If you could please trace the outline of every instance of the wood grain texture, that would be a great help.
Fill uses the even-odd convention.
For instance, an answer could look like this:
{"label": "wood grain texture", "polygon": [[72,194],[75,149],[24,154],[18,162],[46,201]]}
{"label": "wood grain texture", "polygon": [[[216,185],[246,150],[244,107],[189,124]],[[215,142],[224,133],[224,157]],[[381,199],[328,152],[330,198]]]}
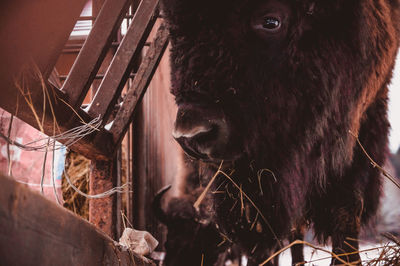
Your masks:
{"label": "wood grain texture", "polygon": [[18,183],[7,177],[0,175],[0,265],[20,265],[72,265],[76,266],[83,265],[152,265],[115,246],[113,240],[89,223],[46,199],[37,193],[30,191],[28,187]]}

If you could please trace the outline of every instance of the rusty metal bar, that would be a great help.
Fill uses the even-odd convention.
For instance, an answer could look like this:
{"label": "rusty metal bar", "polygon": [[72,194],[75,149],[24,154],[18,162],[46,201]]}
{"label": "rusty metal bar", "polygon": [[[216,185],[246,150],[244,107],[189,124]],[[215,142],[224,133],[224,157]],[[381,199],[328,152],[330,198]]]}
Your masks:
{"label": "rusty metal bar", "polygon": [[110,130],[113,135],[114,141],[116,143],[120,143],[132,119],[139,101],[141,100],[148,86],[157,67],[168,44],[168,31],[165,26],[161,25],[153,42],[150,46],[140,66],[132,85],[132,89],[128,91],[124,99],[123,103],[114,120],[114,122]]}
{"label": "rusty metal bar", "polygon": [[158,0],[149,0],[141,2],[135,14],[132,22],[116,53],[96,94],[88,111],[88,113],[96,116],[99,115],[103,118],[103,122],[105,123],[110,112],[120,94],[123,87],[133,66],[132,65],[133,60],[139,55],[142,48],[150,31],[153,26],[156,19],[155,12],[158,2]]}
{"label": "rusty metal bar", "polygon": [[112,39],[119,27],[124,15],[129,7],[129,0],[107,0],[104,4],[96,21],[81,51],[76,60],[62,89],[69,97],[69,102],[72,107],[79,108],[83,101],[98,70],[110,46]]}
{"label": "rusty metal bar", "polygon": [[[105,75],[103,74],[98,74],[93,78],[96,79],[103,79]],[[60,75],[58,76],[60,80],[64,80],[67,79],[68,76],[66,75]],[[130,73],[129,78],[134,78],[135,76],[135,74],[131,74]]]}
{"label": "rusty metal bar", "polygon": [[[127,176],[126,183],[131,184],[133,184],[133,169],[132,152],[131,152],[133,141],[132,142],[133,134],[132,125],[131,125],[127,133],[127,150],[126,154],[127,158]],[[133,196],[131,190],[127,190],[126,193],[126,207],[127,211],[126,216],[127,214],[128,221],[132,222],[133,220]]]}
{"label": "rusty metal bar", "polygon": [[[116,206],[116,194],[105,198],[95,199],[91,199],[89,202],[89,221],[104,232],[109,236],[115,240],[116,234],[116,217],[117,213]],[[92,195],[102,193],[113,188],[116,184],[116,180],[113,169],[113,160],[107,160],[103,161],[101,160],[92,161],[91,168],[90,180],[89,185],[89,190]]]}
{"label": "rusty metal bar", "polygon": [[[123,193],[118,193],[114,196],[116,197],[116,201],[115,205],[116,211],[115,210],[116,215],[115,224],[116,239],[117,239],[122,236],[123,230],[123,221],[121,212],[123,209],[122,205],[122,201]],[[116,157],[114,161],[114,174],[116,181],[116,186],[120,188],[123,184],[122,183],[122,148],[119,144],[119,148],[116,153]]]}
{"label": "rusty metal bar", "polygon": [[[75,44],[77,45],[71,44],[72,45],[67,44],[62,51],[62,53],[79,53],[81,50],[83,46],[83,44]],[[112,42],[111,47],[114,48],[118,47],[121,44],[118,42]],[[149,46],[150,44],[151,43],[147,42],[143,45],[145,46]]]}
{"label": "rusty metal bar", "polygon": [[[80,21],[83,21],[92,20],[92,21],[96,20],[97,17],[95,16],[81,16],[77,19]],[[126,15],[122,18],[127,19],[133,18],[133,15]]]}
{"label": "rusty metal bar", "polygon": [[[72,43],[67,43],[64,47],[64,49],[82,49],[82,48],[84,44],[85,43],[76,43],[70,44]],[[111,45],[113,47],[117,47],[121,44],[118,42],[112,42]]]}

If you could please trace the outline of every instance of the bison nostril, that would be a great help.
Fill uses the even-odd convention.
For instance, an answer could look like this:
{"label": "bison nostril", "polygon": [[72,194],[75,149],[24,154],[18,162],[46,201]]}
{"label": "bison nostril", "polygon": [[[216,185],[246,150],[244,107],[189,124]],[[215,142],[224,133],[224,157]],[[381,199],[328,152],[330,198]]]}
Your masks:
{"label": "bison nostril", "polygon": [[189,156],[197,159],[206,160],[218,160],[224,153],[230,138],[229,126],[223,112],[219,109],[212,106],[204,106],[189,104],[184,104],[179,107],[176,117],[174,129],[172,135],[175,139]]}
{"label": "bison nostril", "polygon": [[175,139],[183,138],[190,139],[198,137],[202,135],[206,135],[212,131],[214,127],[210,126],[205,126],[201,125],[189,129],[175,128],[172,134]]}
{"label": "bison nostril", "polygon": [[210,155],[211,150],[218,145],[219,135],[220,130],[217,125],[211,124],[206,126],[196,126],[192,128],[187,128],[187,130],[179,130],[179,127],[174,130],[173,136],[187,154],[191,157],[204,160],[208,160]]}
{"label": "bison nostril", "polygon": [[201,132],[197,134],[191,138],[192,140],[197,142],[198,143],[205,143],[209,142],[214,141],[217,139],[218,139],[218,127],[215,125],[214,125],[210,127],[208,131]]}

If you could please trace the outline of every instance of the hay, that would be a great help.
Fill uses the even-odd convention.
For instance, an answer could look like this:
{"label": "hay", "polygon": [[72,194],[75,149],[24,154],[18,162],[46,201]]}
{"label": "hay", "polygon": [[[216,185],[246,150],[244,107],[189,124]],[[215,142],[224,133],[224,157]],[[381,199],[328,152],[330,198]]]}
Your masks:
{"label": "hay", "polygon": [[371,259],[371,260],[366,262],[365,266],[385,266],[400,265],[400,239],[397,237],[389,233],[386,233],[382,235],[392,242],[382,246],[381,251],[378,258]]}
{"label": "hay", "polygon": [[[90,161],[83,156],[75,152],[69,151],[66,157],[66,163],[65,168],[69,177],[74,185],[80,190],[88,194],[89,189]],[[87,220],[89,219],[89,200],[85,197],[76,192],[68,183],[63,173],[62,180],[62,194],[64,201],[64,207],[68,209]]]}

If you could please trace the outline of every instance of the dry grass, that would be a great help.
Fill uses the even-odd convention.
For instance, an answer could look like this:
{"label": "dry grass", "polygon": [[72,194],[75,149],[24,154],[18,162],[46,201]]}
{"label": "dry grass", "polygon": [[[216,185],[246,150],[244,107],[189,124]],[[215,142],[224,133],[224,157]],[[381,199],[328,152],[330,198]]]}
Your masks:
{"label": "dry grass", "polygon": [[[70,151],[67,156],[65,169],[73,184],[80,190],[88,194],[89,179],[90,169],[90,161],[83,156],[77,153]],[[88,219],[89,217],[89,199],[81,195],[74,190],[68,183],[63,173],[62,186],[62,193],[64,201],[64,207],[72,211],[83,218]]]}
{"label": "dry grass", "polygon": [[381,247],[382,251],[380,253],[379,257],[366,262],[366,264],[364,265],[371,266],[385,266],[400,265],[400,239],[397,237],[389,233],[384,234],[384,236],[392,242]]}

